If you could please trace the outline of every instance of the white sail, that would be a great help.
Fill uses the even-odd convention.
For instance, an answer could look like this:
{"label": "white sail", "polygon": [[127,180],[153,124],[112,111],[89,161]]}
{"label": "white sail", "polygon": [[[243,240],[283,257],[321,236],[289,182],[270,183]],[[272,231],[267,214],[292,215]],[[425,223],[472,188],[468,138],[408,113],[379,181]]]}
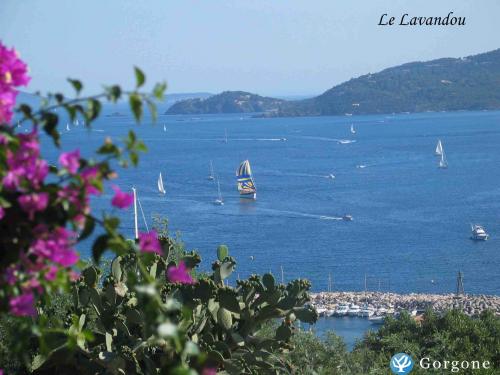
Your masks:
{"label": "white sail", "polygon": [[217,177],[217,184],[218,196],[214,203],[217,205],[224,205],[224,202],[221,194],[220,185],[219,179]]}
{"label": "white sail", "polygon": [[354,130],[354,126],[352,123],[351,126],[350,130],[352,134],[355,134],[356,132],[355,128]]}
{"label": "white sail", "polygon": [[164,194],[166,194],[165,188],[164,188],[162,176],[161,172],[160,172],[157,184],[158,184],[158,187],[159,193]]}
{"label": "white sail", "polygon": [[209,171],[208,180],[214,180],[214,173],[213,164],[211,160],[210,161],[210,166]]}
{"label": "white sail", "polygon": [[436,146],[435,153],[436,155],[441,156],[443,152],[443,147],[441,141],[442,140],[438,140],[438,142]]}
{"label": "white sail", "polygon": [[164,132],[168,131],[167,130],[166,126],[164,123],[163,128]]}
{"label": "white sail", "polygon": [[444,149],[442,149],[441,152],[441,157],[439,163],[439,168],[446,168],[448,167],[448,163],[445,156]]}
{"label": "white sail", "polygon": [[66,127],[66,131],[70,131],[69,123],[67,123]]}

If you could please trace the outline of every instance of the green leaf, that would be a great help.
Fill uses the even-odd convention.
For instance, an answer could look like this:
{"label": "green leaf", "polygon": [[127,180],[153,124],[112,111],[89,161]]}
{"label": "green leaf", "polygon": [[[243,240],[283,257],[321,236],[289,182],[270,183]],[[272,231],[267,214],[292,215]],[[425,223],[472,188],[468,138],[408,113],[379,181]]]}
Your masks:
{"label": "green leaf", "polygon": [[263,275],[262,280],[265,287],[269,290],[273,290],[275,287],[275,280],[272,274],[268,273],[267,273]]}
{"label": "green leaf", "polygon": [[228,289],[220,289],[219,294],[219,300],[220,306],[228,310],[233,312],[238,313],[240,312],[240,308],[238,300],[234,292]]}
{"label": "green leaf", "polygon": [[164,82],[160,83],[158,83],[154,86],[153,93],[153,94],[156,99],[161,101],[164,100],[164,94],[166,90],[167,86],[168,85]]}
{"label": "green leaf", "polygon": [[145,76],[141,69],[137,68],[139,67],[134,67],[134,69],[136,80],[136,87],[138,88],[142,86],[145,82]]}
{"label": "green leaf", "polygon": [[138,122],[141,120],[142,116],[142,102],[141,98],[139,94],[131,94],[129,98],[129,104],[134,116],[136,121]]}
{"label": "green leaf", "polygon": [[98,274],[96,268],[92,266],[90,266],[82,271],[83,278],[86,285],[92,288],[96,285]]}
{"label": "green leaf", "polygon": [[229,253],[228,247],[225,245],[220,245],[217,249],[217,256],[219,261],[222,262],[228,257]]}
{"label": "green leaf", "polygon": [[290,338],[292,334],[291,328],[285,325],[280,325],[276,331],[276,339],[277,339],[281,341],[288,341]]}
{"label": "green leaf", "polygon": [[81,241],[88,237],[93,231],[95,227],[95,221],[93,217],[89,216],[87,216],[85,221],[85,225],[83,229],[78,238],[78,241]]}
{"label": "green leaf", "polygon": [[116,282],[118,282],[121,280],[122,274],[122,270],[120,262],[121,262],[122,258],[121,256],[117,256],[112,262],[111,267],[112,270],[112,274]]}
{"label": "green leaf", "polygon": [[218,310],[217,315],[217,319],[219,324],[226,330],[230,330],[232,326],[232,315],[230,311],[222,307],[221,306]]}
{"label": "green leaf", "polygon": [[92,247],[92,252],[93,258],[95,262],[99,262],[100,259],[103,253],[106,251],[108,243],[108,235],[100,235],[95,241]]}
{"label": "green leaf", "polygon": [[69,83],[71,84],[75,91],[76,91],[77,95],[79,94],[83,87],[81,81],[74,79],[68,79]]}
{"label": "green leaf", "polygon": [[157,111],[157,109],[155,103],[150,100],[147,100],[146,102],[150,112],[152,119],[153,124],[155,122],[156,122],[158,116]]}
{"label": "green leaf", "polygon": [[293,310],[293,312],[297,318],[298,319],[303,322],[308,323],[315,323],[318,318],[318,314],[317,313],[313,308],[307,307],[300,307],[302,308],[297,308]]}

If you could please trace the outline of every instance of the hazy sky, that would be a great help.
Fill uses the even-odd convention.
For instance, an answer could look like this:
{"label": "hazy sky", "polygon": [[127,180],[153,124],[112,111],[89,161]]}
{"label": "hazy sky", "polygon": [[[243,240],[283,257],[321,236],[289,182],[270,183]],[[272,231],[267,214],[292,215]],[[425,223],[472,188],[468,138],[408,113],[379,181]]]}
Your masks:
{"label": "hazy sky", "polygon": [[[317,94],[344,80],[405,62],[443,57],[460,57],[500,48],[500,21],[500,0],[431,0],[306,0],[196,0],[81,0],[0,0],[0,38],[8,45],[14,45],[29,64],[33,78],[30,90],[65,90],[67,76],[82,78],[90,92],[98,90],[101,83],[131,84],[132,64],[142,67],[150,81],[167,79],[170,92],[218,91],[239,89],[267,95]],[[466,18],[466,27],[429,27],[377,26],[381,13],[387,13],[399,17],[404,13],[417,16],[446,16],[450,10]]]}

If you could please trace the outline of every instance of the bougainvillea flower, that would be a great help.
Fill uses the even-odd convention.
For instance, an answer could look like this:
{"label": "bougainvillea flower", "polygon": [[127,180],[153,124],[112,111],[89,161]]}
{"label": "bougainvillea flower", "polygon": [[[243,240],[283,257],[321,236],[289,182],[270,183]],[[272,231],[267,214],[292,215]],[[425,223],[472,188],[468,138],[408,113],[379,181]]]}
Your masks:
{"label": "bougainvillea flower", "polygon": [[167,277],[170,282],[175,283],[188,284],[192,284],[195,282],[191,275],[190,276],[188,268],[185,266],[184,262],[181,261],[177,267],[172,265],[173,266],[168,267],[167,272]]}
{"label": "bougainvillea flower", "polygon": [[60,163],[62,167],[66,168],[70,173],[74,174],[78,171],[80,164],[80,153],[79,149],[77,149],[71,152],[62,153],[59,158],[59,163]]}
{"label": "bougainvillea flower", "polygon": [[156,253],[162,255],[162,249],[160,243],[158,239],[157,232],[154,230],[151,231],[146,233],[141,231],[139,234],[139,247],[142,252],[149,252]]}
{"label": "bougainvillea flower", "polygon": [[34,296],[32,292],[26,292],[18,296],[10,298],[9,303],[10,311],[13,315],[18,316],[32,316],[32,317],[36,316],[36,310],[34,306]]}
{"label": "bougainvillea flower", "polygon": [[212,367],[205,367],[202,372],[201,375],[216,375],[217,373],[217,372],[216,368]]}
{"label": "bougainvillea flower", "polygon": [[43,225],[38,225],[34,230],[34,235],[37,238],[31,247],[33,254],[47,259],[62,266],[67,267],[74,265],[78,261],[79,257],[78,253],[73,248],[75,233],[61,227],[51,230]]}
{"label": "bougainvillea flower", "polygon": [[47,207],[49,199],[49,194],[45,192],[40,193],[34,193],[22,195],[17,199],[23,211],[27,212],[30,220],[33,220],[35,212],[43,211]]}
{"label": "bougainvillea flower", "polygon": [[101,194],[101,191],[96,187],[93,184],[99,176],[99,169],[96,165],[91,167],[86,168],[81,172],[80,176],[82,177],[87,194],[93,195],[97,195]]}
{"label": "bougainvillea flower", "polygon": [[29,83],[30,79],[28,75],[28,67],[19,57],[18,53],[13,48],[9,49],[0,42],[0,89],[19,86],[25,86]]}
{"label": "bougainvillea flower", "polygon": [[58,269],[57,267],[52,265],[51,267],[50,265],[45,275],[45,279],[49,281],[54,281],[57,275]]}
{"label": "bougainvillea flower", "polygon": [[112,187],[115,192],[115,194],[111,202],[113,206],[121,209],[129,207],[133,202],[133,194],[131,193],[126,193],[120,190],[118,186],[114,186]]}
{"label": "bougainvillea flower", "polygon": [[0,90],[0,124],[6,123],[10,123],[13,115],[13,109],[15,105],[15,102],[17,94],[16,92],[10,90],[4,91]]}

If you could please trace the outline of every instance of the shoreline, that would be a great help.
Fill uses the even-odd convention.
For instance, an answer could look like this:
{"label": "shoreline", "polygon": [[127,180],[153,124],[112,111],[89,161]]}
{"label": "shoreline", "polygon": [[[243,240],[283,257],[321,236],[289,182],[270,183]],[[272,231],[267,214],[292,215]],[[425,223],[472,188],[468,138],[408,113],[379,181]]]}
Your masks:
{"label": "shoreline", "polygon": [[403,311],[413,312],[430,308],[437,313],[441,313],[447,310],[454,309],[461,309],[467,316],[475,316],[479,315],[486,310],[492,310],[496,316],[500,316],[500,296],[490,295],[472,295],[440,294],[418,293],[403,294],[383,292],[346,292],[326,292],[310,293],[311,297],[311,305],[326,315],[334,312],[338,305],[343,304],[350,305],[352,304],[361,306],[365,304],[376,310],[381,308],[390,310],[394,310],[395,313]]}

